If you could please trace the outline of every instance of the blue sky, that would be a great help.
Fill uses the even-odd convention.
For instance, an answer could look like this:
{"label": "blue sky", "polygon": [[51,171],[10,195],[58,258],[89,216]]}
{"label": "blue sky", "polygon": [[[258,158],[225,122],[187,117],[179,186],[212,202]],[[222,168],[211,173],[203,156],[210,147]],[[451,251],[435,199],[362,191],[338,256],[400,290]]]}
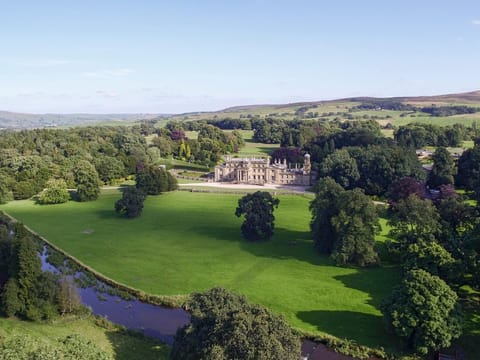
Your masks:
{"label": "blue sky", "polygon": [[38,1],[0,0],[0,110],[43,113],[47,112],[64,113],[82,112],[95,113],[139,112],[144,113],[173,113],[219,109],[233,105],[321,100],[363,95],[374,96],[425,95],[480,90],[480,1],[422,0],[373,1],[341,0],[334,1],[284,0],[173,0],[167,1],[127,0]]}

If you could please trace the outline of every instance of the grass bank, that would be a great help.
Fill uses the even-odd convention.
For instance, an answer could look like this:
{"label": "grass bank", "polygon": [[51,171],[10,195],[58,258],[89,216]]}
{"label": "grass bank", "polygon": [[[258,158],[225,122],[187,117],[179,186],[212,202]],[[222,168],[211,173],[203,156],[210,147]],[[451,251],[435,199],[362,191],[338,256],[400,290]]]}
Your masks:
{"label": "grass bank", "polygon": [[19,337],[28,336],[33,339],[39,344],[49,347],[54,347],[58,339],[74,334],[78,334],[87,339],[91,340],[103,350],[118,360],[144,359],[145,360],[159,360],[168,359],[170,347],[154,339],[141,336],[133,336],[112,326],[106,328],[98,326],[95,318],[92,316],[85,319],[68,319],[61,318],[51,323],[43,323],[23,321],[12,319],[0,318],[0,340],[7,340],[11,337]]}

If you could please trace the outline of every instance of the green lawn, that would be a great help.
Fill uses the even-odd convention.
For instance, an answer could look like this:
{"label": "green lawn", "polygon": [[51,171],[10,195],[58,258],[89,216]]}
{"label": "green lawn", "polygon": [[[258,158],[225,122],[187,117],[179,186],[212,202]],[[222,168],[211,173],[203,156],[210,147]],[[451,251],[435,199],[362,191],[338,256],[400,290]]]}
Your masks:
{"label": "green lawn", "polygon": [[365,269],[336,267],[327,257],[319,256],[314,250],[309,231],[309,199],[301,196],[280,196],[280,205],[276,213],[276,232],[271,241],[263,243],[246,243],[240,236],[241,219],[233,216],[239,195],[176,192],[148,198],[142,215],[139,219],[127,220],[116,215],[113,210],[113,203],[120,197],[117,191],[104,194],[96,202],[41,206],[29,201],[17,201],[0,207],[88,265],[116,280],[149,293],[166,295],[187,294],[219,285],[247,296],[250,301],[263,304],[278,313],[283,314],[292,326],[310,333],[326,333],[355,340],[364,345],[392,347],[397,343],[384,333],[379,305],[398,278],[397,269],[388,267]]}
{"label": "green lawn", "polygon": [[109,330],[95,325],[93,318],[89,318],[80,320],[59,320],[53,323],[39,323],[16,320],[17,319],[6,319],[0,317],[0,339],[7,339],[14,336],[29,336],[37,340],[37,343],[47,346],[54,346],[58,338],[64,338],[69,335],[78,334],[92,341],[103,350],[112,355],[116,360],[130,360],[134,359],[151,360],[157,360],[168,359],[169,347],[153,339],[141,337],[134,337],[126,335],[125,333],[114,330]]}
{"label": "green lawn", "polygon": [[396,118],[391,122],[396,126],[402,126],[406,125],[410,123],[415,123],[430,124],[442,126],[449,126],[460,123],[466,126],[471,126],[474,122],[478,122],[480,119],[480,115],[477,113],[472,116],[461,115],[457,116],[439,117],[427,116],[419,115],[415,117],[402,117]]}
{"label": "green lawn", "polygon": [[[231,154],[234,156],[240,156],[238,157],[247,156],[266,156],[276,149],[281,146],[278,144],[271,144],[257,143],[253,141],[253,130],[237,130],[242,136],[245,141],[245,146],[237,153]],[[195,139],[197,138],[198,132],[196,131],[187,131],[186,134],[188,138]],[[230,132],[234,130],[225,130],[225,132]]]}
{"label": "green lawn", "polygon": [[242,136],[245,141],[245,146],[240,149],[239,153],[233,155],[244,156],[264,156],[269,155],[276,149],[281,146],[278,144],[271,144],[257,143],[253,141],[253,130],[239,130]]}

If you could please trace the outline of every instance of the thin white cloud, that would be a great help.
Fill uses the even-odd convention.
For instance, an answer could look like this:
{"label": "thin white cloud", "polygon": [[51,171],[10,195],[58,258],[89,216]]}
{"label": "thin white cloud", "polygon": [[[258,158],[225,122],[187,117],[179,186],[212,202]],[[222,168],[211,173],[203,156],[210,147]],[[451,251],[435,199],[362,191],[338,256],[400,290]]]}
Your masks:
{"label": "thin white cloud", "polygon": [[124,77],[129,75],[135,72],[135,70],[128,68],[122,68],[118,69],[112,69],[89,72],[86,72],[82,73],[82,76],[92,78],[107,78],[120,77]]}
{"label": "thin white cloud", "polygon": [[108,91],[102,90],[97,90],[96,93],[98,95],[107,98],[114,98],[119,97],[119,94],[115,92]]}
{"label": "thin white cloud", "polygon": [[45,93],[41,91],[36,91],[38,92],[22,92],[17,94],[16,96],[22,98],[38,98],[46,95]]}
{"label": "thin white cloud", "polygon": [[472,24],[475,25],[480,25],[480,19],[476,19],[472,21]]}

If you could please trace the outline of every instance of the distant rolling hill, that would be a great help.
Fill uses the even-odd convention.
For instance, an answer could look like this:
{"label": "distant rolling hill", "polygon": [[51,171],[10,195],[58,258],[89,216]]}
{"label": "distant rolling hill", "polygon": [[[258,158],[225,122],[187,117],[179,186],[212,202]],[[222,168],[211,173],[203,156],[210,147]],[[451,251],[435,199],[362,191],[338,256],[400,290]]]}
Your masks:
{"label": "distant rolling hill", "polygon": [[111,124],[126,123],[141,120],[154,119],[165,116],[161,114],[35,114],[0,111],[0,128],[13,129],[25,129],[32,128],[55,127],[80,126],[98,124]]}
{"label": "distant rolling hill", "polygon": [[[462,93],[430,96],[377,98],[373,97],[356,97],[333,100],[314,101],[283,104],[265,104],[233,106],[222,110],[207,112],[193,112],[173,115],[161,114],[34,114],[0,111],[0,128],[28,128],[51,127],[79,126],[99,124],[126,124],[141,120],[192,120],[232,118],[258,116],[263,117],[270,116],[291,119],[295,118],[300,110],[313,113],[315,118],[334,119],[334,118],[347,119],[352,118],[349,114],[355,107],[363,102],[378,100],[387,100],[409,104],[419,107],[435,105],[439,106],[450,105],[466,105],[474,107],[480,107],[480,91]],[[427,113],[404,114],[400,111],[382,111],[368,112],[356,112],[356,116],[369,116],[380,121],[389,122],[399,125],[411,121],[433,122]],[[480,113],[464,116],[465,120],[472,121],[480,120]],[[435,118],[435,122],[445,124],[451,123],[455,119]]]}
{"label": "distant rolling hill", "polygon": [[[295,107],[318,105],[325,105],[338,103],[351,102],[349,103],[377,100],[388,100],[401,102],[406,104],[411,103],[419,104],[424,103],[424,106],[447,104],[453,105],[456,104],[470,104],[473,106],[480,106],[480,89],[479,91],[475,91],[463,93],[428,96],[417,96],[413,97],[409,96],[401,97],[388,97],[384,98],[376,97],[358,97],[344,98],[332,100],[315,101],[307,102],[299,102],[284,104],[243,105],[230,107],[219,111],[215,111],[210,113],[224,113],[249,111],[251,112],[260,111],[265,108],[272,108],[277,110]],[[208,114],[208,112],[203,112],[203,114]]]}
{"label": "distant rolling hill", "polygon": [[395,125],[400,125],[412,122],[425,122],[446,125],[458,122],[472,123],[474,121],[480,121],[480,113],[470,114],[464,116],[450,117],[437,117],[433,118],[428,114],[420,111],[410,112],[379,109],[369,111],[358,109],[358,105],[364,102],[385,101],[399,102],[413,105],[418,108],[426,107],[434,105],[439,106],[463,105],[480,108],[480,91],[463,93],[429,96],[411,96],[383,98],[369,97],[355,97],[332,100],[315,101],[280,104],[241,105],[210,112],[195,112],[173,115],[168,119],[179,121],[232,118],[265,117],[288,119],[319,119],[330,120],[337,119],[342,120],[361,119],[373,119],[378,121],[382,124],[391,123]]}

